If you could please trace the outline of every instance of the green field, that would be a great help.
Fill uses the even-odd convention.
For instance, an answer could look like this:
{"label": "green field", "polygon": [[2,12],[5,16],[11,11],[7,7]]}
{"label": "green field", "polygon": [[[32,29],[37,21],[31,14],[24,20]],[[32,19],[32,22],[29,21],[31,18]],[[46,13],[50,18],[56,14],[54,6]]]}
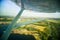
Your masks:
{"label": "green field", "polygon": [[[35,39],[36,40],[59,40],[60,36],[59,38],[60,34],[60,19],[55,19],[57,18],[53,19],[55,18],[49,18],[51,19],[48,18],[44,19],[44,20],[31,23],[26,24],[21,26],[19,26],[15,28],[14,27],[11,34],[15,34],[24,35],[29,36],[27,35],[32,35]],[[40,20],[42,18],[22,18],[17,21],[18,22],[22,23],[25,22],[32,20]],[[0,22],[0,24],[9,24],[12,20],[12,17],[11,19],[5,18],[6,19],[1,19]],[[30,39],[27,40],[34,40],[29,37]],[[13,40],[11,38],[8,39]],[[4,23],[2,23],[2,22],[3,22]],[[7,22],[9,23],[6,23]],[[1,26],[0,25],[0,27],[1,27]],[[10,37],[11,37],[11,36],[10,35]],[[14,36],[13,35],[13,37],[14,37]],[[18,35],[18,37],[19,37],[19,36]],[[21,36],[20,35],[20,37],[21,37]],[[24,37],[23,36],[23,38],[24,38]],[[15,40],[16,40],[16,39],[15,38]],[[22,40],[22,39],[21,38],[21,40]]]}

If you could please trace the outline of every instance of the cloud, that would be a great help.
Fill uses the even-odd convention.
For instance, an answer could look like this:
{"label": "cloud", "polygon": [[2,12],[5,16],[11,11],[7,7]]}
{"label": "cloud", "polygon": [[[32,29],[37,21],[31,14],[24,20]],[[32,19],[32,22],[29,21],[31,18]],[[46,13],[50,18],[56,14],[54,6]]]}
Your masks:
{"label": "cloud", "polygon": [[[1,11],[0,15],[7,16],[16,16],[20,10],[22,8],[17,6],[17,5],[10,1],[4,0],[6,1],[2,1],[1,5],[0,9],[1,7],[0,11]],[[40,12],[29,10],[24,10],[24,11],[21,16],[30,17],[47,17],[56,18],[60,18],[60,13],[56,12],[57,13],[46,13]]]}

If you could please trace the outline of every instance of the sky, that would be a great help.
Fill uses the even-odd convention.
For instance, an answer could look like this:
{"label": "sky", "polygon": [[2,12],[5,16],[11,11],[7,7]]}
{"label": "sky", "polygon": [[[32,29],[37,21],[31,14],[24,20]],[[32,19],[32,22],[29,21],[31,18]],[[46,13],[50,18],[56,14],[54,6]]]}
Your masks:
{"label": "sky", "polygon": [[[21,9],[21,7],[19,7],[14,3],[9,0],[2,0],[4,1],[0,1],[0,6],[1,4],[0,9],[0,16],[3,16],[1,15],[6,16],[16,16]],[[24,10],[21,16],[28,17],[45,17],[56,18],[60,18],[60,13],[56,12],[57,13],[46,13],[40,12],[29,10]]]}

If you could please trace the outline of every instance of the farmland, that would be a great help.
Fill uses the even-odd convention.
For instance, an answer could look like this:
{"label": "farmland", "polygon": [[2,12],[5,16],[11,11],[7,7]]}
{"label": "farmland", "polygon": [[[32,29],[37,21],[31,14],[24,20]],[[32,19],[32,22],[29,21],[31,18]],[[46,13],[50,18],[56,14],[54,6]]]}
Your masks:
{"label": "farmland", "polygon": [[[21,23],[33,20],[40,20],[41,19],[43,21],[39,21],[27,24],[20,26],[19,26],[15,28],[13,28],[12,32],[8,39],[10,40],[14,40],[19,39],[18,40],[20,39],[23,40],[27,39],[25,40],[59,40],[60,33],[59,35],[60,31],[60,19],[56,19],[52,18],[48,19],[50,18],[46,18],[46,20],[44,17],[44,20],[40,18],[32,18],[28,17],[30,18],[24,18],[24,17],[20,19],[16,22],[19,23]],[[4,17],[5,18],[1,17],[0,20],[0,29],[1,33],[0,34],[2,34],[2,31],[5,31],[7,27],[11,22],[13,19],[13,17],[9,18],[11,17],[6,18]],[[15,35],[17,34],[21,36],[19,36]],[[5,26],[2,26],[3,25]],[[25,35],[25,36],[24,37],[24,35]],[[15,38],[16,39],[14,39],[14,38]]]}

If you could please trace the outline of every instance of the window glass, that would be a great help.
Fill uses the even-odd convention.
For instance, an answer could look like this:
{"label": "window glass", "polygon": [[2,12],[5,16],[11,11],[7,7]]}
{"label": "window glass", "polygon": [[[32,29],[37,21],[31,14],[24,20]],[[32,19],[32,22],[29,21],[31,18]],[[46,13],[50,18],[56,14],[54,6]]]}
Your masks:
{"label": "window glass", "polygon": [[[21,40],[19,39],[24,40],[56,40],[60,39],[60,12],[57,11],[60,11],[59,7],[55,5],[57,5],[57,0],[56,1],[54,0],[53,1],[49,0],[23,0],[24,6],[24,10],[19,18],[16,22],[17,22],[16,25],[12,28],[14,29],[11,29],[8,31],[12,30],[11,35],[7,38],[10,40],[18,40],[16,39]],[[20,12],[22,4],[21,6],[21,0],[1,0],[0,3],[1,4],[0,9],[0,36],[2,36],[2,35],[5,31],[9,25],[12,21],[12,19],[13,21],[15,17],[16,19],[17,14]]]}

